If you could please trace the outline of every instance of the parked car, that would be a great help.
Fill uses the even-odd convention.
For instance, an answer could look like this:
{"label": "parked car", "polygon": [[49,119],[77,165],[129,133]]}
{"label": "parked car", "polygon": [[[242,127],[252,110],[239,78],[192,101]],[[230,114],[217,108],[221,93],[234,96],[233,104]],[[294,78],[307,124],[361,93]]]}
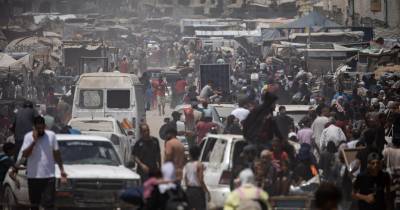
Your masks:
{"label": "parked car", "polygon": [[236,104],[209,104],[209,106],[215,108],[216,111],[219,117],[221,122],[224,123],[225,123],[226,118],[230,115],[231,115],[232,111],[238,107]]}
{"label": "parked car", "polygon": [[[218,114],[216,109],[212,106],[208,105],[210,106],[207,108],[211,108],[212,112],[212,122],[216,123],[218,126],[220,131],[222,132],[224,125],[221,120]],[[189,104],[184,104],[176,107],[174,111],[177,111],[182,114],[183,118],[184,116],[184,109],[187,108],[191,107],[191,105]],[[202,108],[202,105],[200,104],[197,106],[200,108]]]}
{"label": "parked car", "polygon": [[240,160],[240,155],[247,144],[242,135],[208,134],[201,143],[202,149],[200,160],[205,165],[204,178],[205,182],[211,194],[211,198],[212,206],[218,208],[222,208],[227,197],[233,186],[233,179],[235,178],[237,171],[237,166]]}
{"label": "parked car", "polygon": [[280,106],[285,106],[286,110],[286,114],[292,118],[293,118],[295,127],[298,127],[298,125],[301,119],[307,115],[309,111],[312,106],[310,105],[276,105],[276,110],[275,108],[274,116],[276,116],[278,114]]}
{"label": "parked car", "polygon": [[[75,208],[94,208],[115,209],[119,208],[126,209],[133,209],[134,207],[119,200],[119,193],[129,187],[140,186],[140,179],[139,175],[128,168],[124,167],[111,141],[106,138],[97,136],[77,135],[57,135],[56,137],[58,142],[66,173],[68,174],[68,180],[66,184],[60,184],[60,173],[57,166],[56,175],[56,207],[68,209]],[[21,186],[17,187],[15,182],[7,175],[3,184],[4,193],[2,198],[4,209],[19,209],[30,205],[28,193],[28,187],[26,174],[26,170],[18,170],[17,178]],[[23,155],[20,151],[19,158]]]}
{"label": "parked car", "polygon": [[116,148],[118,153],[122,159],[123,163],[127,164],[130,159],[131,155],[131,148],[134,143],[134,136],[128,136],[124,129],[122,127],[120,122],[113,118],[109,117],[110,118],[74,118],[70,120],[69,125],[73,128],[77,129],[83,134],[100,136],[104,137],[108,139],[113,143]]}

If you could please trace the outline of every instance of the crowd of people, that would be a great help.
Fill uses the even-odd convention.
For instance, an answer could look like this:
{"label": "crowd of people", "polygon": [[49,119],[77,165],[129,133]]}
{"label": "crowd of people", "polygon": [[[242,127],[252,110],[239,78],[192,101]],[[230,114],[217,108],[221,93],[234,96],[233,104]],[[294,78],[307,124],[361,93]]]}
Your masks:
{"label": "crowd of people", "polygon": [[[320,209],[334,209],[338,206],[342,209],[400,209],[400,117],[399,88],[393,88],[393,82],[363,77],[358,78],[351,92],[346,92],[340,84],[336,85],[297,66],[290,67],[274,63],[268,58],[260,58],[237,50],[234,55],[230,50],[200,48],[195,43],[177,44],[156,49],[157,53],[138,49],[111,68],[126,73],[135,73],[140,77],[145,89],[146,110],[157,109],[159,116],[166,116],[167,95],[171,95],[170,106],[174,108],[181,104],[187,104],[181,112],[173,111],[172,119],[166,118],[159,132],[160,138],[166,141],[163,155],[157,137],[150,136],[150,126],[144,123],[140,127],[140,138],[133,147],[132,155],[143,184],[142,198],[139,203],[143,209],[177,209],[179,205],[187,205],[184,209],[207,210],[207,202],[212,199],[204,179],[205,166],[199,160],[203,138],[209,133],[219,133],[243,135],[247,143],[240,155],[240,161],[233,166],[232,191],[227,198],[224,209],[271,209],[269,198],[273,196],[287,196],[293,193],[291,189],[303,185],[313,178],[317,178],[321,184],[315,192],[316,207]],[[0,174],[3,179],[8,168],[13,166],[18,151],[22,150],[26,158],[30,158],[36,141],[38,131],[46,133],[52,143],[46,152],[58,150],[53,138],[53,133],[80,133],[67,125],[71,108],[67,97],[57,98],[53,88],[48,88],[43,100],[48,107],[38,114],[32,102],[26,102],[15,112],[1,113],[0,131],[12,132],[12,138],[4,139],[3,154],[0,158]],[[223,126],[215,122],[209,103],[218,102],[225,96],[211,79],[204,87],[196,87],[200,64],[221,64],[226,63],[232,65],[231,88],[229,95],[237,106],[226,119]],[[194,72],[181,76],[169,85],[164,78],[150,78],[143,70],[155,53],[159,63],[192,67]],[[276,104],[301,104],[310,105],[309,113],[297,123],[287,114],[285,105],[280,105],[275,115]],[[45,183],[33,180],[31,184],[33,190],[44,184],[53,185],[52,179],[47,179]],[[178,136],[185,136],[189,145],[189,159],[185,153],[185,148]],[[57,155],[47,155],[53,162],[57,162],[62,170],[62,163]],[[311,91],[317,84],[321,84],[318,91]],[[32,202],[37,204],[39,198],[32,196]],[[33,174],[32,179],[40,178],[40,174]],[[13,99],[19,94],[14,90]],[[182,191],[181,182],[187,187]],[[44,124],[49,129],[44,132]],[[172,203],[171,197],[177,198]]]}

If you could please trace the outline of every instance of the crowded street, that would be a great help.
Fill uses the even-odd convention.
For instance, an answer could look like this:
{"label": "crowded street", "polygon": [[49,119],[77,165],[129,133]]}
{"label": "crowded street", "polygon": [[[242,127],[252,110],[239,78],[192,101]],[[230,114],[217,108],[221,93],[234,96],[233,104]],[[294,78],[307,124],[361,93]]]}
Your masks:
{"label": "crowded street", "polygon": [[134,210],[400,210],[400,2],[396,0],[344,1],[336,0],[48,0],[0,0],[0,210]]}

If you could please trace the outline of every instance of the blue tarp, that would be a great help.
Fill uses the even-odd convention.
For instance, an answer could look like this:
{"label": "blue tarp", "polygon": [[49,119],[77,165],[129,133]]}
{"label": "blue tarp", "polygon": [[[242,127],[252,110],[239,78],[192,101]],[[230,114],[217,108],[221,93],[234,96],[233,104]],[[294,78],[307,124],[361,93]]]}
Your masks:
{"label": "blue tarp", "polygon": [[324,16],[317,12],[311,12],[311,13],[296,20],[279,26],[276,28],[293,29],[297,29],[311,27],[318,27],[325,28],[336,27],[340,27],[342,26],[330,20]]}

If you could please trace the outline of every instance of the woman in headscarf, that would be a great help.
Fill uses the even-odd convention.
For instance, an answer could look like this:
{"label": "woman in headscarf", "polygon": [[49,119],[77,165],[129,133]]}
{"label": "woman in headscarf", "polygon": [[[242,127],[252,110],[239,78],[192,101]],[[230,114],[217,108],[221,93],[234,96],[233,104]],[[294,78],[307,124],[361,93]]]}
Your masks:
{"label": "woman in headscarf", "polygon": [[232,210],[249,209],[247,210],[256,209],[271,209],[269,205],[268,198],[268,194],[260,188],[255,186],[255,177],[251,169],[244,169],[239,175],[240,183],[240,187],[239,187],[229,194],[225,202],[224,210]]}

